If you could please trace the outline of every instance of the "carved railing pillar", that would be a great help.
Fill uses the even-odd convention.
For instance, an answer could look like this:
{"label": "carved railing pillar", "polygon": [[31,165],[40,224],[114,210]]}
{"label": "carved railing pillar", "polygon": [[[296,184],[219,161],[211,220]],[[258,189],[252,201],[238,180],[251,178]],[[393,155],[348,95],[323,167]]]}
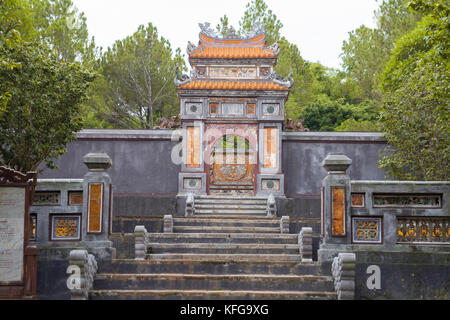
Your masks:
{"label": "carved railing pillar", "polygon": [[173,219],[172,215],[165,215],[163,219],[163,229],[164,233],[173,233]]}
{"label": "carved railing pillar", "polygon": [[88,254],[88,250],[71,250],[69,256],[69,264],[68,273],[70,273],[69,279],[67,281],[68,288],[70,288],[71,300],[89,300],[89,292],[92,288],[95,275],[98,269],[97,262],[93,254]]}
{"label": "carved railing pillar", "polygon": [[299,251],[301,258],[302,262],[312,262],[312,228],[310,227],[303,227],[300,232],[298,237]]}
{"label": "carved railing pillar", "polygon": [[282,216],[280,220],[280,230],[282,234],[288,234],[289,232],[290,219],[289,216]]}
{"label": "carved railing pillar", "polygon": [[187,197],[186,201],[185,216],[193,216],[195,213],[195,201],[194,196],[193,194],[189,194]]}
{"label": "carved railing pillar", "polygon": [[332,265],[332,275],[334,279],[334,283],[335,289],[338,295],[338,300],[353,300],[355,296],[355,275],[356,255],[353,253],[339,253],[337,257],[334,258]]}
{"label": "carved railing pillar", "polygon": [[147,251],[148,241],[148,235],[145,226],[136,226],[134,231],[135,243],[135,260],[145,260]]}
{"label": "carved railing pillar", "polygon": [[267,201],[267,216],[270,217],[276,217],[277,215],[277,210],[275,198],[273,194],[270,194]]}
{"label": "carved railing pillar", "polygon": [[322,245],[333,244],[350,244],[350,208],[351,200],[350,179],[346,171],[353,161],[345,155],[329,155],[322,161],[322,166],[328,171],[328,175],[323,179],[321,196],[322,206],[322,215],[321,219],[322,231]]}

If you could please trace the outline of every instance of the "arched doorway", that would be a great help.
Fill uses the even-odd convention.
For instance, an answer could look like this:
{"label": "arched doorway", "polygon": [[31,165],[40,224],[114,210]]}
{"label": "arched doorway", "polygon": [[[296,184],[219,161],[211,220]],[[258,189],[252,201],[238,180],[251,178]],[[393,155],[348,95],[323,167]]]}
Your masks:
{"label": "arched doorway", "polygon": [[210,154],[209,177],[209,194],[214,195],[254,195],[255,187],[256,152],[248,140],[238,135],[224,135],[215,142]]}

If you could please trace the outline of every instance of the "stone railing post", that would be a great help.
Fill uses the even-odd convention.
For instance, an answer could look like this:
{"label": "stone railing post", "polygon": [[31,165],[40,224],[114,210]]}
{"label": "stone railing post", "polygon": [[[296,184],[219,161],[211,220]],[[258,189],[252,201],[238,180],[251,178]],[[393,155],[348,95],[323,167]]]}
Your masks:
{"label": "stone railing post", "polygon": [[312,262],[312,228],[310,227],[303,227],[300,232],[298,237],[299,251],[301,258],[302,262]]}
{"label": "stone railing post", "polygon": [[148,241],[148,235],[145,226],[135,226],[134,234],[135,238],[135,260],[145,260],[147,251]]}
{"label": "stone railing post", "polygon": [[193,216],[195,213],[195,201],[194,196],[191,192],[191,194],[188,194],[186,201],[185,216]]}
{"label": "stone railing post", "polygon": [[173,233],[173,219],[172,215],[165,215],[163,219],[163,229],[164,233]]}
{"label": "stone railing post", "polygon": [[289,232],[289,228],[290,220],[289,216],[282,216],[280,220],[280,229],[282,234],[288,234]]}
{"label": "stone railing post", "polygon": [[338,295],[338,300],[353,300],[355,296],[355,275],[356,255],[353,253],[339,253],[337,257],[334,258],[332,265],[332,275],[334,279],[334,283],[335,289]]}
{"label": "stone railing post", "polygon": [[89,300],[89,290],[92,290],[95,275],[98,269],[97,262],[93,254],[88,254],[88,250],[71,250],[69,256],[69,265],[67,272],[71,274],[67,281],[67,285],[70,291],[71,300]]}
{"label": "stone railing post", "polygon": [[276,217],[277,213],[277,210],[275,198],[273,194],[271,194],[268,196],[267,205],[267,216],[270,217]]}
{"label": "stone railing post", "polygon": [[329,155],[322,161],[322,166],[328,171],[328,175],[324,179],[322,183],[321,202],[322,200],[322,215],[321,219],[322,229],[322,244],[326,246],[328,244],[350,244],[350,218],[349,216],[351,199],[350,178],[345,172],[352,163],[351,159],[344,155]]}
{"label": "stone railing post", "polygon": [[112,205],[113,201],[112,184],[112,179],[106,171],[112,164],[111,158],[105,153],[88,153],[82,158],[89,171],[83,178],[83,183],[82,238],[86,248],[96,253],[98,259],[102,259],[113,255],[112,242],[108,241],[112,226]]}

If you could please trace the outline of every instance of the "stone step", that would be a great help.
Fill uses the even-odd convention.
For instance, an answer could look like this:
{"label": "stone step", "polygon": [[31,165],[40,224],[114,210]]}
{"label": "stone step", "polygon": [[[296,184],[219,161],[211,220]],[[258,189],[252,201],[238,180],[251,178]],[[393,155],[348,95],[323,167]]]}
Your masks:
{"label": "stone step", "polygon": [[185,218],[173,218],[174,226],[207,226],[242,227],[279,227],[280,223],[280,219],[259,219],[255,218],[251,219],[243,219],[235,220],[231,219],[211,218],[194,218],[189,217]]}
{"label": "stone step", "polygon": [[212,203],[208,203],[202,204],[195,203],[195,208],[196,210],[201,209],[255,209],[266,210],[268,205],[264,204],[256,204],[252,203],[234,204],[236,203],[230,204],[218,204],[216,202]]}
{"label": "stone step", "polygon": [[268,214],[267,213],[265,209],[197,209],[196,207],[194,215],[203,214],[222,214],[220,215],[228,214],[232,214],[237,215],[241,214],[246,215],[260,215],[264,216]]}
{"label": "stone step", "polygon": [[320,291],[316,292],[302,291],[271,291],[227,290],[91,290],[90,295],[92,300],[110,300],[114,299],[123,300],[176,300],[180,299],[185,300],[191,300],[189,299],[199,300],[203,299],[208,300],[216,299],[217,300],[267,300],[271,299],[280,300],[334,300],[337,296],[335,292],[324,292]]}
{"label": "stone step", "polygon": [[271,217],[266,215],[254,215],[256,214],[251,215],[247,215],[241,214],[237,215],[229,214],[196,214],[191,218],[202,219],[225,219],[246,220],[250,219],[267,220],[275,220],[280,221],[280,217]]}
{"label": "stone step", "polygon": [[184,253],[163,253],[161,254],[147,254],[146,258],[150,260],[187,260],[217,262],[232,262],[237,261],[260,262],[266,262],[270,261],[275,262],[300,262],[301,258],[299,254],[206,254]]}
{"label": "stone step", "polygon": [[211,233],[209,232],[218,233],[222,232],[227,233],[281,233],[280,227],[245,227],[239,226],[241,227],[226,226],[228,227],[222,226],[178,226],[174,225],[173,232],[186,233]]}
{"label": "stone step", "polygon": [[176,253],[199,254],[294,254],[294,255],[299,253],[299,246],[295,244],[257,244],[253,243],[247,244],[217,243],[188,243],[190,244],[182,243],[148,243],[148,253]]}
{"label": "stone step", "polygon": [[115,259],[109,262],[105,261],[99,264],[99,273],[131,273],[135,274],[144,273],[172,273],[195,274],[267,274],[276,275],[274,274],[302,275],[320,275],[320,266],[317,262],[303,263],[296,261],[274,261],[266,258],[263,262],[253,261],[231,261],[216,255],[211,255],[209,261],[195,260],[189,260],[185,257],[181,259],[161,260],[145,260],[123,259]]}
{"label": "stone step", "polygon": [[283,234],[279,233],[275,234],[255,233],[148,233],[149,239],[150,242],[169,243],[250,243],[273,244],[298,244],[298,235],[294,234]]}
{"label": "stone step", "polygon": [[194,203],[196,205],[207,205],[211,204],[222,205],[267,205],[267,200],[252,200],[240,199],[222,198],[220,197],[216,199],[199,199],[195,198]]}
{"label": "stone step", "polygon": [[198,200],[229,200],[250,201],[256,201],[254,200],[263,201],[267,201],[268,197],[254,196],[238,196],[234,195],[230,196],[226,195],[214,196],[216,195],[196,195],[195,198],[196,202]]}
{"label": "stone step", "polygon": [[221,275],[201,274],[176,274],[172,273],[164,274],[160,273],[150,274],[113,274],[96,274],[94,281],[94,286],[95,290],[113,290],[117,289],[138,290],[147,290],[151,289],[166,290],[192,290],[201,288],[203,290],[268,290],[295,291],[333,291],[333,281],[331,277],[310,275],[278,275],[256,274],[242,275],[244,274],[225,274]]}

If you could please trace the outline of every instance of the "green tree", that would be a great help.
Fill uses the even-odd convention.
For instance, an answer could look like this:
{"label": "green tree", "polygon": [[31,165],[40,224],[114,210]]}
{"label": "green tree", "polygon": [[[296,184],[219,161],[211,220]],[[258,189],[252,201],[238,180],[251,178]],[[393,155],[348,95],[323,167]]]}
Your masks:
{"label": "green tree", "polygon": [[336,131],[362,132],[379,132],[380,128],[379,124],[373,121],[365,120],[355,120],[353,117],[342,122],[339,126],[334,129]]}
{"label": "green tree", "polygon": [[300,113],[300,117],[304,119],[303,125],[307,128],[313,131],[332,131],[346,120],[352,118],[358,121],[375,121],[377,114],[370,106],[362,104],[356,105],[347,104],[343,98],[333,100],[329,97],[323,94],[311,103],[304,107]]}
{"label": "green tree", "polygon": [[31,18],[35,32],[28,34],[27,40],[37,40],[45,44],[57,52],[59,57],[71,62],[76,61],[80,61],[87,65],[93,64],[98,57],[99,53],[99,49],[95,46],[94,38],[89,38],[86,19],[85,15],[74,6],[71,0],[28,0],[31,5]]}
{"label": "green tree", "polygon": [[[32,30],[32,25],[28,17],[29,9],[26,5],[26,2],[19,0],[0,0],[0,48],[14,48],[22,43],[23,40],[21,35],[24,31]],[[19,61],[15,61],[12,57],[4,55],[0,55],[0,71],[12,70],[21,67],[21,63]],[[0,91],[0,112],[5,108],[8,102],[11,97],[11,93],[7,91]]]}
{"label": "green tree", "polygon": [[217,32],[223,36],[225,36],[229,34],[234,28],[229,24],[229,20],[227,15],[224,15],[224,16],[220,18],[220,23],[216,26]]}
{"label": "green tree", "polygon": [[23,172],[35,170],[44,160],[48,167],[53,168],[55,159],[65,152],[65,145],[75,137],[75,132],[82,128],[82,109],[81,104],[86,95],[88,87],[94,76],[90,71],[78,63],[70,63],[62,61],[50,51],[43,46],[35,43],[24,43],[11,48],[4,46],[0,46],[0,56],[9,58],[20,63],[21,67],[10,70],[0,69],[0,92],[11,92],[11,97],[5,109],[0,112],[0,159],[1,164]]}
{"label": "green tree", "polygon": [[154,121],[159,117],[178,114],[179,103],[177,97],[174,82],[176,68],[185,69],[185,64],[179,49],[173,54],[169,41],[158,35],[157,28],[150,23],[146,26],[141,25],[133,35],[122,40],[116,41],[114,45],[105,52],[101,59],[101,72],[105,82],[99,85],[106,85],[105,91],[104,102],[108,109],[108,114],[104,114],[104,118],[116,128],[139,128],[148,129],[154,127]]}
{"label": "green tree", "polygon": [[420,18],[420,14],[410,11],[405,4],[406,0],[384,0],[381,4],[378,10],[374,13],[377,24],[376,28],[372,29],[363,25],[349,33],[349,39],[343,42],[341,57],[342,61],[342,65],[350,81],[355,82],[360,90],[359,94],[363,100],[374,99],[378,101],[382,101],[382,96],[378,89],[379,80],[389,58],[395,42],[404,34],[413,29]]}
{"label": "green tree", "polygon": [[422,1],[417,0],[411,2],[411,8],[425,15],[416,28],[401,38],[397,43],[382,78],[381,85],[385,98],[381,114],[380,120],[384,134],[388,141],[390,147],[382,157],[380,161],[380,166],[387,169],[392,176],[399,179],[414,180],[450,180],[449,160],[450,146],[450,113],[449,109],[450,101],[449,85],[450,73],[450,45],[450,6],[446,0]]}
{"label": "green tree", "polygon": [[246,10],[243,16],[239,22],[240,29],[240,33],[250,32],[255,24],[264,25],[265,27],[265,36],[268,44],[270,45],[281,39],[280,29],[284,26],[281,22],[273,12],[268,7],[264,0],[253,0],[246,4]]}

